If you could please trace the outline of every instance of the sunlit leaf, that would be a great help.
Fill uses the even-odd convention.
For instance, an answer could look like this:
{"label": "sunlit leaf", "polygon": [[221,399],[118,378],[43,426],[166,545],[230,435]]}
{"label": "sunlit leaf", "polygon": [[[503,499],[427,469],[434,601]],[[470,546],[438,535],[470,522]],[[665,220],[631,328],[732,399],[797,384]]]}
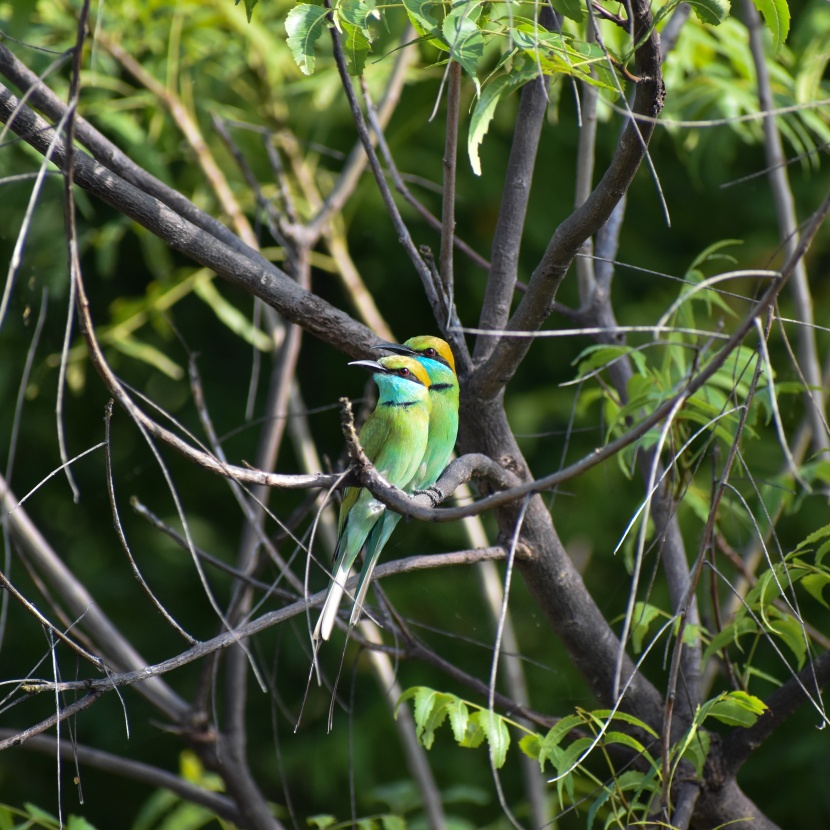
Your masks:
{"label": "sunlit leaf", "polygon": [[552,6],[557,12],[565,17],[581,23],[587,13],[584,3],[579,0],[552,0]]}
{"label": "sunlit leaf", "polygon": [[457,698],[447,705],[447,709],[454,738],[460,744],[464,741],[467,731],[469,723],[469,713],[468,708],[463,700]]}
{"label": "sunlit leaf", "polygon": [[285,21],[285,26],[288,36],[287,43],[297,64],[304,74],[312,75],[316,58],[315,51],[317,42],[327,26],[326,16],[328,11],[325,7],[303,3],[299,3],[288,14]]}
{"label": "sunlit leaf", "polygon": [[725,21],[729,16],[731,9],[731,5],[730,0],[688,0],[689,4],[695,12],[698,18],[703,22],[713,25],[717,25]]}
{"label": "sunlit leaf", "polygon": [[435,0],[403,0],[403,4],[409,18],[416,30],[421,35],[429,34],[438,35],[438,22],[433,15],[433,11],[436,7]]}
{"label": "sunlit leaf", "polygon": [[777,53],[787,38],[790,26],[790,12],[786,0],[753,0],[755,6],[762,15],[767,26],[772,34],[773,42],[773,52]]}
{"label": "sunlit leaf", "polygon": [[499,769],[505,764],[507,751],[511,741],[508,728],[502,717],[492,711],[482,710],[474,716],[485,735],[488,743],[491,761],[495,769]]}
{"label": "sunlit leaf", "polygon": [[344,21],[340,21],[344,36],[343,48],[347,63],[347,68],[350,75],[358,76],[363,73],[366,58],[371,50],[371,44],[364,32],[359,26]]}
{"label": "sunlit leaf", "polygon": [[762,714],[766,711],[767,707],[761,699],[742,691],[733,691],[724,694],[712,701],[707,714],[731,726],[738,726],[747,727],[753,725]]}
{"label": "sunlit leaf", "polygon": [[476,102],[470,121],[468,136],[468,154],[471,166],[475,174],[480,176],[482,172],[479,151],[480,146],[488,130],[498,104],[504,97],[517,89],[533,77],[536,73],[535,69],[528,66],[524,71],[507,73],[497,76],[485,85]]}
{"label": "sunlit leaf", "polygon": [[445,40],[449,46],[452,58],[458,62],[473,81],[477,90],[480,90],[480,84],[477,77],[476,68],[484,53],[485,42],[483,34],[478,26],[466,12],[466,6],[462,5],[453,10],[444,20],[442,29]]}

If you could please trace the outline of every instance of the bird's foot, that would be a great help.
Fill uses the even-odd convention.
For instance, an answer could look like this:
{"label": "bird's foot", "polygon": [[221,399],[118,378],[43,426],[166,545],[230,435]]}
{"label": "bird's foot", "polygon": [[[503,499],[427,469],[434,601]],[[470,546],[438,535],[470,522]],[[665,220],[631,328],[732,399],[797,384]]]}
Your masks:
{"label": "bird's foot", "polygon": [[445,498],[444,494],[438,487],[434,485],[423,490],[415,490],[413,494],[416,495],[426,495],[430,498],[433,508],[438,506]]}

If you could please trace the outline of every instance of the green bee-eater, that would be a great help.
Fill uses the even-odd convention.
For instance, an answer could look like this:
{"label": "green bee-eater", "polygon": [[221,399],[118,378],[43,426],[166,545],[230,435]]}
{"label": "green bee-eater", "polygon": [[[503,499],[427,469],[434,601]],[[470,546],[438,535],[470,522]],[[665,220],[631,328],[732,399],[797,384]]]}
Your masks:
{"label": "green bee-eater", "polygon": [[[416,336],[401,344],[383,344],[380,348],[416,358],[427,371],[430,381],[429,389],[430,409],[428,444],[420,467],[406,490],[412,492],[426,489],[434,485],[448,464],[454,448],[458,429],[459,389],[451,347],[442,339],[431,336]],[[387,510],[372,529],[367,542],[366,563],[361,572],[350,624],[355,625],[359,619],[368,588],[371,574],[382,550],[402,515]]]}
{"label": "green bee-eater", "polygon": [[[405,490],[411,490],[411,483],[421,467],[428,440],[430,410],[429,373],[414,357],[392,355],[373,361],[361,360],[349,364],[361,366],[371,371],[379,390],[379,398],[375,409],[360,430],[359,437],[360,443],[368,458],[389,483]],[[335,552],[334,575],[313,635],[314,645],[329,639],[351,569],[370,532],[387,509],[365,488],[350,487],[346,489],[339,515],[338,540]],[[367,557],[360,576],[361,584],[367,584],[377,558]]]}

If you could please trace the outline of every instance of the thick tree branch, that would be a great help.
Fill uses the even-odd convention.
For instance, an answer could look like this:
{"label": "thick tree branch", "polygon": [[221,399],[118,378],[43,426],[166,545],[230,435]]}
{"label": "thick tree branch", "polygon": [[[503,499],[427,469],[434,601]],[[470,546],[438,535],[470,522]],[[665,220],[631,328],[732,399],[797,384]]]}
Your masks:
{"label": "thick tree branch", "polygon": [[[766,62],[763,33],[759,12],[753,4],[745,0],[743,6],[756,73],[760,108],[766,114],[763,119],[764,139],[768,178],[773,197],[784,255],[789,257],[798,245],[798,224],[794,197],[789,181],[783,144],[773,111],[774,103],[769,69]],[[814,452],[827,453],[830,448],[830,435],[825,414],[825,397],[822,382],[822,374],[814,327],[813,302],[805,263],[802,259],[796,266],[790,288],[799,325],[797,335],[800,370],[803,374],[807,410],[813,427],[812,444]]]}
{"label": "thick tree branch", "polygon": [[[242,815],[232,800],[224,795],[203,789],[180,777],[160,768],[80,744],[63,741],[60,746],[60,753],[65,761],[78,761],[81,767],[95,768],[139,782],[153,788],[163,788],[190,802],[204,807],[225,820],[241,825]],[[27,739],[23,745],[27,749],[54,757],[57,748],[55,739],[42,734]],[[16,734],[13,730],[0,728],[0,742]]]}
{"label": "thick tree branch", "polygon": [[[97,161],[137,188],[152,196],[178,213],[185,219],[214,236],[239,253],[246,256],[256,255],[254,251],[222,223],[198,208],[180,193],[153,176],[133,161],[82,117],[75,114],[75,137]],[[38,76],[21,63],[4,44],[0,41],[0,73],[27,95],[26,99],[34,109],[39,110],[56,123],[65,117],[67,106]]]}
{"label": "thick tree branch", "polygon": [[[74,174],[77,184],[152,232],[171,247],[214,271],[229,282],[258,297],[276,309],[287,319],[300,325],[315,336],[354,357],[366,357],[380,340],[369,329],[315,295],[303,289],[282,271],[246,246],[244,250],[233,247],[186,219],[176,211],[130,184],[79,150],[75,150]],[[59,168],[65,165],[66,144],[61,137],[55,137],[53,128],[26,106],[21,106],[15,115],[19,102],[5,87],[0,86],[0,121],[10,124],[11,130],[44,155],[54,140],[53,160]]]}
{"label": "thick tree branch", "polygon": [[[476,395],[485,400],[493,400],[511,378],[530,346],[532,339],[509,337],[511,331],[536,331],[551,313],[557,290],[569,266],[585,241],[599,230],[608,219],[619,200],[626,192],[646,152],[647,145],[655,128],[655,119],[662,108],[665,92],[662,79],[659,34],[653,29],[636,52],[635,72],[639,79],[629,121],[619,140],[615,153],[604,175],[587,200],[564,221],[557,228],[540,263],[532,274],[527,290],[506,327],[507,335],[502,337],[489,359],[477,369],[472,380]],[[652,21],[650,6],[645,0],[635,0],[630,7],[633,40],[637,42],[650,30]]]}
{"label": "thick tree branch", "polygon": [[[505,175],[505,183],[493,238],[490,270],[479,322],[479,328],[496,331],[503,329],[507,323],[518,276],[518,263],[523,231],[540,137],[548,104],[549,79],[545,76],[534,79],[523,87],[509,159]],[[491,355],[499,341],[496,336],[478,335],[474,351],[474,362],[480,363]]]}

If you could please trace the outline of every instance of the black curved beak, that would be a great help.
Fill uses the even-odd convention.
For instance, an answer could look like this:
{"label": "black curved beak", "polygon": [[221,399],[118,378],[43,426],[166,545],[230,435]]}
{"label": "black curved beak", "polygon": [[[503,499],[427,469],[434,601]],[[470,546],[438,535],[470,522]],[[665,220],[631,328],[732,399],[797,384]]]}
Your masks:
{"label": "black curved beak", "polygon": [[380,372],[386,373],[389,371],[383,365],[375,361],[369,360],[358,360],[347,363],[350,366],[359,366],[373,373]]}
{"label": "black curved beak", "polygon": [[402,355],[409,356],[418,356],[417,352],[409,347],[404,345],[388,342],[381,342],[374,347],[379,350],[391,352]]}

